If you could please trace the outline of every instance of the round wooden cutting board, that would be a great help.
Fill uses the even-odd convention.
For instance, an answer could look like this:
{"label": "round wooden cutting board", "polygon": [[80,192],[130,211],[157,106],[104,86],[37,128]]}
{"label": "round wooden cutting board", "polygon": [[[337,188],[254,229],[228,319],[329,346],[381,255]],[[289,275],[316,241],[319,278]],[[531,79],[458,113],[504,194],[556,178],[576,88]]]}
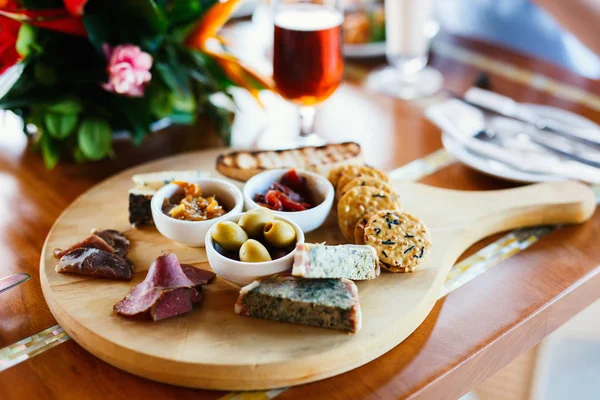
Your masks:
{"label": "round wooden cutting board", "polygon": [[[133,229],[128,222],[128,191],[132,185],[131,175],[154,171],[200,169],[220,177],[215,170],[215,159],[221,150],[184,154],[143,165],[126,171],[99,184],[82,195],[65,210],[49,233],[41,256],[40,277],[45,298],[56,320],[79,345],[108,363],[137,375],[167,383],[199,388],[229,390],[253,390],[288,386],[314,381],[345,372],[375,359],[401,342],[425,319],[439,296],[446,275],[458,256],[471,244],[481,238],[495,232],[527,225],[584,222],[595,208],[594,196],[586,186],[572,182],[535,185],[511,190],[484,192],[462,192],[437,189],[417,184],[394,182],[406,210],[422,218],[431,230],[433,246],[430,256],[416,272],[408,274],[383,273],[375,280],[357,283],[363,315],[363,328],[355,335],[329,330],[244,317],[234,314],[234,305],[240,289],[217,276],[215,283],[204,287],[205,301],[190,313],[158,322],[133,321],[117,316],[113,311],[113,305],[125,296],[132,287],[143,280],[152,261],[163,252],[175,252],[181,262],[210,270],[204,249],[181,246],[161,236],[155,228]],[[56,273],[52,249],[56,247],[64,248],[84,238],[93,228],[122,230],[133,243],[129,256],[136,265],[135,278],[128,283]],[[324,227],[307,235],[307,242],[343,243],[333,211]]]}

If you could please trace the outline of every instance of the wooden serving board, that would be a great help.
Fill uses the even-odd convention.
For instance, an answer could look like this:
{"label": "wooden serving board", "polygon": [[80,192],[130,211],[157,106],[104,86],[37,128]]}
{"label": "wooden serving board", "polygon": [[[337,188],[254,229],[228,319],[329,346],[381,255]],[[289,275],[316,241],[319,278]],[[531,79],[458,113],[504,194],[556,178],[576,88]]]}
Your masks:
{"label": "wooden serving board", "polygon": [[[213,284],[204,288],[205,302],[188,314],[155,323],[134,321],[116,316],[111,308],[136,284],[143,280],[150,264],[163,251],[174,251],[182,262],[209,269],[204,249],[185,247],[163,237],[154,228],[134,229],[129,226],[127,212],[128,192],[132,174],[165,170],[204,169],[215,176],[214,163],[219,150],[182,155],[146,164],[124,172],[92,188],[71,204],[58,219],[48,235],[41,257],[40,269],[41,283],[45,298],[55,318],[73,339],[88,351],[112,365],[140,376],[167,383],[198,388],[229,390],[252,390],[281,387],[310,382],[339,374],[365,364],[395,347],[418,327],[428,314],[438,298],[447,274],[459,255],[472,243],[490,234],[518,227],[544,224],[579,223],[589,219],[595,207],[594,195],[587,186],[573,182],[543,184],[508,190],[481,192],[464,192],[444,190],[413,183],[394,183],[406,210],[422,218],[431,230],[433,244],[431,254],[416,272],[409,274],[382,273],[376,280],[358,283],[364,328],[355,335],[334,331],[239,316],[233,312],[239,289],[218,277]],[[123,230],[133,243],[129,255],[137,267],[133,282],[127,283],[55,273],[52,249],[70,245],[85,237],[94,228]],[[309,242],[343,243],[333,211],[323,228],[306,236]]]}

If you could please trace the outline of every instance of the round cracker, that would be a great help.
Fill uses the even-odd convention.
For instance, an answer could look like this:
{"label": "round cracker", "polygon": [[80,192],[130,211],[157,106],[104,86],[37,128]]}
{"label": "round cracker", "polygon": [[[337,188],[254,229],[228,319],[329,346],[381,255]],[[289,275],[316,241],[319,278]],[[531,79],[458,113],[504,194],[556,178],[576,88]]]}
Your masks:
{"label": "round cracker", "polygon": [[356,224],[355,226],[354,233],[354,243],[357,244],[363,245],[365,244],[364,235],[364,228],[365,228],[368,221],[377,211],[372,211],[362,216]]}
{"label": "round cracker", "polygon": [[340,200],[337,206],[338,216],[338,224],[345,238],[350,242],[354,242],[354,228],[361,217],[368,212],[382,210],[393,209],[401,210],[401,205],[397,200],[395,196],[393,197],[388,193],[380,189],[369,187],[356,187],[349,190]]}
{"label": "round cracker", "polygon": [[362,165],[354,164],[343,164],[331,169],[328,175],[328,179],[332,184],[334,188],[336,188],[340,178],[346,173],[354,169],[358,169],[357,168]]}
{"label": "round cracker", "polygon": [[363,165],[364,166],[358,166],[345,172],[339,179],[336,186],[335,185],[337,192],[341,191],[343,187],[353,179],[359,177],[375,177],[387,182],[389,179],[385,173],[377,169]]}
{"label": "round cracker", "polygon": [[394,272],[411,272],[421,264],[428,254],[431,244],[428,229],[420,219],[411,214],[394,210],[384,210],[377,213],[368,220],[364,233],[365,243],[375,248],[384,268]]}
{"label": "round cracker", "polygon": [[[352,179],[343,186],[342,185],[342,189],[336,192],[336,196],[338,200],[347,192],[354,187],[363,186],[374,187],[385,191],[391,194],[395,194],[395,193],[391,185],[387,182],[377,177],[371,176],[360,176]],[[341,185],[342,181],[339,181],[340,185]]]}

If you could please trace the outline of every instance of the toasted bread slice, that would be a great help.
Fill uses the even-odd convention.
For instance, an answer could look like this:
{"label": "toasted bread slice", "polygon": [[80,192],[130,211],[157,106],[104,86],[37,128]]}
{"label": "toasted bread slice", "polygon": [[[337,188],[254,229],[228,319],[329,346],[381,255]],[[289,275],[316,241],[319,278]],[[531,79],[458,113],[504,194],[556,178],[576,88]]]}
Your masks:
{"label": "toasted bread slice", "polygon": [[281,168],[294,168],[312,171],[326,176],[330,169],[342,164],[363,164],[363,160],[360,145],[354,142],[343,142],[345,143],[332,144],[316,147],[304,147],[295,149],[266,151],[236,151],[226,154],[220,155],[217,159],[216,167],[218,171],[227,177],[241,181],[246,181],[255,175],[266,170]]}

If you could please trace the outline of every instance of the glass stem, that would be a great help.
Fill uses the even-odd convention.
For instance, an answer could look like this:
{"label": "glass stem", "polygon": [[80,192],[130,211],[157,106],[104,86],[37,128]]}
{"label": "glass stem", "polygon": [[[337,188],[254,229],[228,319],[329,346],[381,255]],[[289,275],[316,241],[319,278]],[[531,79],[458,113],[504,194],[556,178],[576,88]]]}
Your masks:
{"label": "glass stem", "polygon": [[300,118],[300,136],[305,137],[309,136],[315,132],[314,124],[315,120],[316,108],[312,106],[299,106],[298,110]]}

